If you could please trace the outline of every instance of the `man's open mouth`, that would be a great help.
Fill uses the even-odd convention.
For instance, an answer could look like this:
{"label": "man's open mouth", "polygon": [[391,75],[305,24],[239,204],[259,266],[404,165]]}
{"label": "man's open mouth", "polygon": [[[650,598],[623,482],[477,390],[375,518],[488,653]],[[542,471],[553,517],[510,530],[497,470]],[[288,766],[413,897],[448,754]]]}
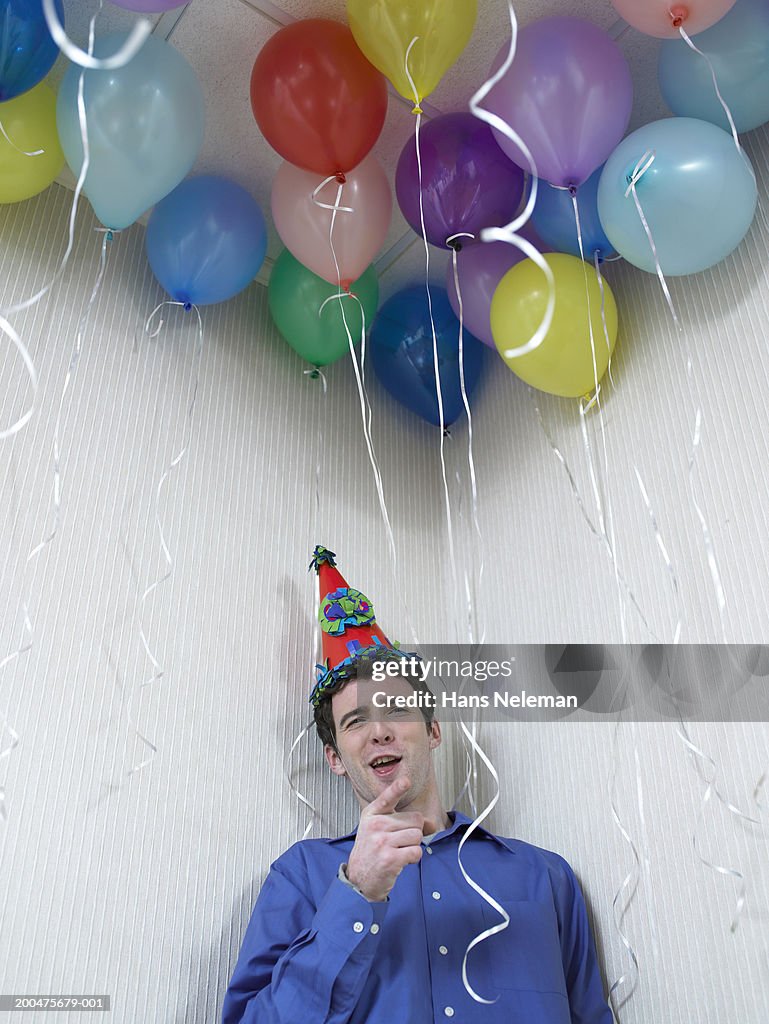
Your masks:
{"label": "man's open mouth", "polygon": [[402,758],[390,755],[385,755],[375,759],[370,766],[379,777],[386,777],[394,772]]}

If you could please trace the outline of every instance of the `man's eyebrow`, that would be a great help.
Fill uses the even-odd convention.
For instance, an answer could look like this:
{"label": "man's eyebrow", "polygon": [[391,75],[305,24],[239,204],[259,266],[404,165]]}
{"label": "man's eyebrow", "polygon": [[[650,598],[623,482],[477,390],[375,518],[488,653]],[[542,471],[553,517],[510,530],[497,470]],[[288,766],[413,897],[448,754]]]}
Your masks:
{"label": "man's eyebrow", "polygon": [[345,714],[340,721],[339,726],[340,728],[344,726],[345,722],[349,719],[364,712],[368,712],[368,706],[360,706],[353,709]]}

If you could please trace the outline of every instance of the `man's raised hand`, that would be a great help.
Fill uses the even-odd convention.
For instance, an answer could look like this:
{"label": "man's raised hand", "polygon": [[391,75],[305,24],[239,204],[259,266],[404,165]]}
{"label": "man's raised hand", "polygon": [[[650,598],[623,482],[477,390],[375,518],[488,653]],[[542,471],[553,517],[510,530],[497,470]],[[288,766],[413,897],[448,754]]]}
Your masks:
{"label": "man's raised hand", "polygon": [[369,900],[382,901],[386,899],[402,869],[408,864],[420,862],[422,854],[421,842],[424,834],[425,818],[420,812],[395,811],[398,803],[411,786],[410,780],[404,777],[395,780],[362,811],[356,839],[347,867],[347,877]]}

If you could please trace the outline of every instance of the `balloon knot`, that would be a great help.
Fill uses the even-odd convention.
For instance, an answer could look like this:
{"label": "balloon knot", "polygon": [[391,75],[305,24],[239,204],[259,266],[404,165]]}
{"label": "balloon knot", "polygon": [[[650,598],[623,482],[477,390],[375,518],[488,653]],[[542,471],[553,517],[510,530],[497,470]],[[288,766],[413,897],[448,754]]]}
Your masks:
{"label": "balloon knot", "polygon": [[568,185],[567,189],[569,193],[572,198],[576,197],[577,193],[577,186],[572,183]]}
{"label": "balloon knot", "polygon": [[457,238],[447,239],[446,245],[457,253],[461,252],[462,246],[461,242]]}
{"label": "balloon knot", "polygon": [[320,377],[320,373],[317,367],[312,371],[309,373],[310,379],[316,380]]}
{"label": "balloon knot", "polygon": [[193,305],[190,301],[186,301],[185,303],[184,301],[183,307],[184,311],[188,312],[192,310],[193,306]]}
{"label": "balloon knot", "polygon": [[689,16],[689,11],[687,7],[683,5],[675,5],[670,10],[673,28],[679,29]]}
{"label": "balloon knot", "polygon": [[412,110],[412,114],[415,115],[419,115],[423,114],[423,111],[419,103],[417,103]]}
{"label": "balloon knot", "polygon": [[351,295],[351,287],[352,283],[353,283],[351,279],[346,279],[341,282],[341,288],[347,295]]}
{"label": "balloon knot", "polygon": [[451,438],[451,435],[452,436],[448,427],[444,427],[443,432],[443,436],[446,438]]}
{"label": "balloon knot", "polygon": [[111,243],[114,239],[114,235],[112,230],[108,230],[106,233],[106,240]]}
{"label": "balloon knot", "polygon": [[341,185],[345,185],[347,180],[346,175],[342,172],[338,172],[335,177],[336,182]]}

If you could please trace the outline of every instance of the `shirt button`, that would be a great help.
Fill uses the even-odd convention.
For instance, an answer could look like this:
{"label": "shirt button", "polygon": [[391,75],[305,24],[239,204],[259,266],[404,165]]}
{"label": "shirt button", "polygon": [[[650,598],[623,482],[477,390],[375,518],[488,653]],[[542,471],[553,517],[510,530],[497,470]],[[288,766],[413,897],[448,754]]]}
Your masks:
{"label": "shirt button", "polygon": [[432,850],[430,846],[426,846],[425,849],[427,853],[431,855],[433,851]]}
{"label": "shirt button", "polygon": [[443,945],[442,944],[439,948],[439,953],[444,956],[447,955],[448,951],[447,947]]}
{"label": "shirt button", "polygon": [[444,1010],[444,1013],[446,1017],[453,1017],[454,1013],[454,1009],[450,1006],[446,1006]]}
{"label": "shirt button", "polygon": [[358,921],[353,924],[353,930],[357,933],[361,933],[364,928],[363,922]]}
{"label": "shirt button", "polygon": [[372,934],[376,935],[379,931],[380,930],[380,926],[376,923],[375,923],[371,925],[370,930],[371,934]]}
{"label": "shirt button", "polygon": [[441,896],[440,892],[436,891],[432,891],[432,897],[434,900],[438,900],[442,897]]}

